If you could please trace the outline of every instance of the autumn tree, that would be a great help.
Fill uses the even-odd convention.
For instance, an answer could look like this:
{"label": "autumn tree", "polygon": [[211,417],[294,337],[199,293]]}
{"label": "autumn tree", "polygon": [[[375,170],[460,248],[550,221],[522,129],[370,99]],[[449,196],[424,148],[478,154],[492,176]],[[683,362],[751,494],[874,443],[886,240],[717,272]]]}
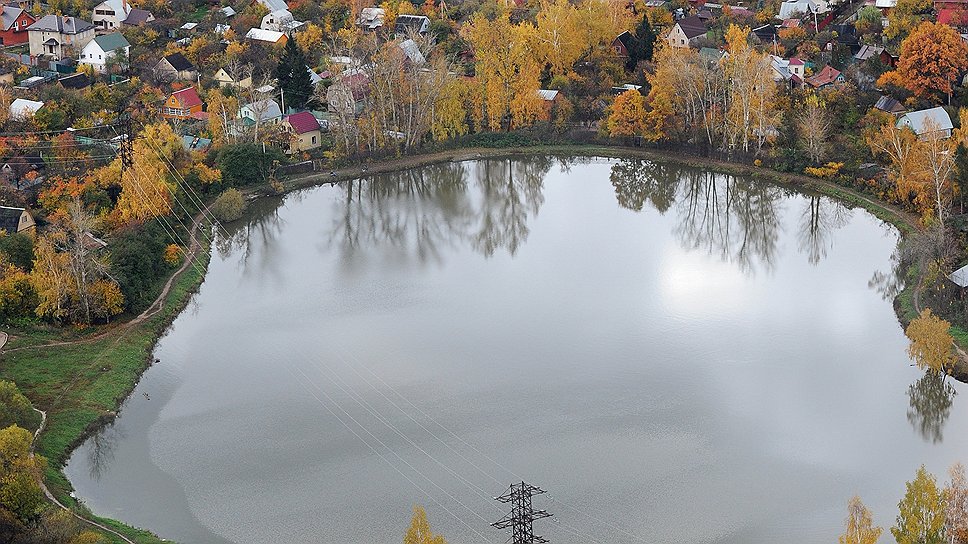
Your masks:
{"label": "autumn tree", "polygon": [[447,544],[443,536],[432,532],[428,521],[426,512],[422,506],[415,506],[413,509],[413,514],[410,525],[403,540],[404,544]]}
{"label": "autumn tree", "polygon": [[933,119],[929,118],[924,123],[924,133],[917,146],[917,160],[921,167],[923,187],[920,192],[920,198],[922,209],[926,212],[933,208],[939,226],[943,231],[954,192],[953,179],[956,166],[955,158],[958,141],[953,138],[948,138]]}
{"label": "autumn tree", "polygon": [[968,543],[968,479],[965,474],[965,467],[960,463],[956,463],[949,468],[949,480],[944,489],[944,493],[946,501],[945,517],[946,533],[954,544],[963,544]]}
{"label": "autumn tree", "polygon": [[644,130],[645,110],[643,96],[638,90],[628,90],[616,97],[609,110],[605,125],[610,137],[619,137],[628,138],[636,136],[641,136]]}
{"label": "autumn tree", "polygon": [[68,214],[45,235],[38,240],[35,259],[30,281],[39,298],[36,314],[42,317],[65,319],[78,323],[90,323],[95,319],[107,319],[123,311],[123,297],[116,281],[110,278],[108,261],[92,249],[88,239],[94,227],[94,220],[83,207],[78,198],[69,207]]}
{"label": "autumn tree", "polygon": [[230,138],[228,128],[235,119],[239,110],[239,103],[237,98],[233,96],[226,96],[221,90],[217,88],[209,91],[207,98],[208,114],[209,112],[208,123],[209,131],[214,147],[217,147],[230,142]]}
{"label": "autumn tree", "polygon": [[898,505],[899,511],[895,526],[890,529],[898,544],[945,544],[947,541],[945,533],[945,517],[946,501],[944,493],[938,487],[934,476],[922,466],[918,469],[915,480],[906,483],[906,493]]}
{"label": "autumn tree", "polygon": [[831,125],[830,118],[825,105],[820,97],[814,93],[807,97],[797,119],[797,132],[800,145],[812,162],[820,163],[826,154]]}
{"label": "autumn tree", "polygon": [[864,505],[859,496],[855,496],[848,501],[848,515],[845,521],[845,531],[838,539],[839,544],[875,544],[884,530],[880,527],[873,526],[873,516],[869,509]]}
{"label": "autumn tree", "polygon": [[903,41],[916,26],[924,20],[925,16],[930,10],[932,6],[932,0],[897,0],[896,5],[889,11],[887,27],[884,30],[884,36],[895,43]]}
{"label": "autumn tree", "polygon": [[910,341],[908,353],[911,358],[919,368],[931,370],[935,372],[942,373],[954,363],[956,359],[952,349],[953,345],[953,339],[949,332],[950,323],[934,315],[930,309],[924,309],[917,318],[911,321],[905,332]]}
{"label": "autumn tree", "polygon": [[30,451],[33,435],[28,431],[14,424],[0,431],[0,509],[9,512],[22,522],[29,522],[37,518],[40,509],[44,502],[44,497],[39,485],[43,470],[46,464],[43,457],[32,455]]}
{"label": "autumn tree", "polygon": [[491,21],[482,13],[477,13],[462,29],[464,37],[472,47],[476,59],[475,68],[478,84],[475,89],[478,95],[476,102],[478,106],[471,114],[480,124],[494,130],[518,128],[530,125],[538,119],[541,109],[541,101],[537,93],[540,87],[540,69],[535,52],[530,48],[534,26],[529,23],[512,24],[508,13],[500,13]]}
{"label": "autumn tree", "polygon": [[891,118],[877,129],[869,131],[866,136],[867,142],[873,154],[877,157],[887,158],[890,164],[889,169],[889,177],[894,184],[898,198],[902,200],[907,200],[911,194],[917,194],[920,186],[919,171],[919,166],[916,161],[918,141],[914,132],[905,126],[898,128]]}
{"label": "autumn tree", "polygon": [[726,32],[727,48],[730,54],[724,62],[724,69],[729,99],[729,105],[725,112],[726,147],[732,149],[741,149],[745,152],[751,151],[751,144],[755,146],[755,151],[759,152],[770,137],[779,121],[779,113],[776,106],[776,86],[772,78],[772,70],[770,58],[766,54],[756,51],[749,43],[749,28],[731,24]]}
{"label": "autumn tree", "polygon": [[573,69],[574,64],[590,48],[588,27],[584,22],[577,7],[567,0],[543,0],[536,18],[536,26],[533,36],[537,51],[545,62],[550,65],[552,75],[563,75]]}
{"label": "autumn tree", "polygon": [[901,44],[900,55],[897,65],[897,71],[902,85],[921,98],[939,94],[951,96],[952,83],[968,66],[968,47],[955,29],[947,25],[930,22],[922,22]]}

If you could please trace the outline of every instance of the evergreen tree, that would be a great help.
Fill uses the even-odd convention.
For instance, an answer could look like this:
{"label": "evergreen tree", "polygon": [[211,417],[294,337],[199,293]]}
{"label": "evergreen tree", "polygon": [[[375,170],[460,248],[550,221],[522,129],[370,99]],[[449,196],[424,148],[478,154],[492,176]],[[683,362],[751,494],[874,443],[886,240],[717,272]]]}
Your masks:
{"label": "evergreen tree", "polygon": [[629,61],[633,68],[640,61],[651,61],[653,57],[654,47],[657,37],[653,29],[647,16],[643,16],[642,22],[636,27],[635,36],[634,52],[630,52]]}
{"label": "evergreen tree", "polygon": [[285,47],[285,50],[275,71],[275,76],[284,94],[284,100],[287,108],[303,109],[313,96],[313,85],[308,71],[307,62],[304,54],[293,39],[289,39]]}

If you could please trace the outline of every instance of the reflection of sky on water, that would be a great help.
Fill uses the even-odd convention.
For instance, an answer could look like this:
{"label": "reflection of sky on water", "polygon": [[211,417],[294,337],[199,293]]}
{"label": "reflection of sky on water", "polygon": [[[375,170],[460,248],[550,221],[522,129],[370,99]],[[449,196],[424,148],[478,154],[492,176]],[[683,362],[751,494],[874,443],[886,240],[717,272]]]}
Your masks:
{"label": "reflection of sky on water", "polygon": [[[557,513],[540,531],[560,543],[587,542],[572,529],[589,531],[605,542],[630,542],[629,532],[650,542],[831,542],[838,535],[848,497],[859,492],[885,526],[907,481],[922,462],[938,474],[968,450],[968,438],[950,431],[967,422],[962,405],[907,364],[904,338],[887,300],[868,285],[875,270],[889,271],[896,233],[876,219],[829,200],[745,180],[649,162],[533,158],[445,164],[262,200],[220,243],[193,313],[182,314],[155,351],[161,361],[146,374],[98,453],[90,440],[72,460],[67,473],[93,510],[141,524],[182,542],[273,541],[399,542],[413,503],[426,504],[433,524],[453,542],[479,541],[473,527],[495,543],[506,538],[486,526],[502,514],[490,498],[520,476],[552,491],[541,505]],[[466,486],[440,463],[472,483]]]}

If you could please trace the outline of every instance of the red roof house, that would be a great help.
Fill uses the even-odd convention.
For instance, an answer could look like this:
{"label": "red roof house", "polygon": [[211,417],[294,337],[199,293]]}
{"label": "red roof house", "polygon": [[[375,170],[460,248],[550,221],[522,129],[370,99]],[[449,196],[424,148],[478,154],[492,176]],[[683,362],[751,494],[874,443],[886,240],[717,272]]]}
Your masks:
{"label": "red roof house", "polygon": [[173,92],[166,101],[162,109],[162,116],[171,119],[181,119],[200,118],[205,116],[202,111],[203,103],[194,87],[186,87],[186,88]]}
{"label": "red roof house", "polygon": [[0,46],[7,46],[20,44],[28,42],[28,35],[27,28],[37,20],[27,11],[18,7],[10,6],[3,6],[0,16]]}
{"label": "red roof house", "polygon": [[285,129],[293,136],[288,151],[292,153],[311,150],[321,146],[321,136],[322,128],[319,122],[311,112],[300,112],[287,116],[284,120]]}
{"label": "red roof house", "polygon": [[836,84],[843,83],[845,79],[841,72],[827,65],[821,71],[805,80],[808,85],[816,89],[822,89]]}

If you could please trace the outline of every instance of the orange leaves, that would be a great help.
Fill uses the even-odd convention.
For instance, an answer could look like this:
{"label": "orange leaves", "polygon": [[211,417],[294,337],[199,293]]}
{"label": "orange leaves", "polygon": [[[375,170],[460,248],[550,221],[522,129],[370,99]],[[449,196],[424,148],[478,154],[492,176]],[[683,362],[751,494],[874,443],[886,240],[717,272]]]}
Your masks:
{"label": "orange leaves", "polygon": [[166,263],[172,266],[174,266],[180,263],[182,259],[182,251],[181,247],[175,244],[169,244],[165,249],[163,257]]}
{"label": "orange leaves", "polygon": [[610,137],[629,137],[642,135],[645,128],[645,114],[644,101],[640,92],[636,90],[629,90],[616,97],[609,110],[606,126]]}
{"label": "orange leaves", "polygon": [[923,22],[902,42],[897,71],[900,84],[920,97],[926,97],[936,93],[947,94],[952,93],[952,83],[968,66],[968,48],[957,31],[947,25]]}

